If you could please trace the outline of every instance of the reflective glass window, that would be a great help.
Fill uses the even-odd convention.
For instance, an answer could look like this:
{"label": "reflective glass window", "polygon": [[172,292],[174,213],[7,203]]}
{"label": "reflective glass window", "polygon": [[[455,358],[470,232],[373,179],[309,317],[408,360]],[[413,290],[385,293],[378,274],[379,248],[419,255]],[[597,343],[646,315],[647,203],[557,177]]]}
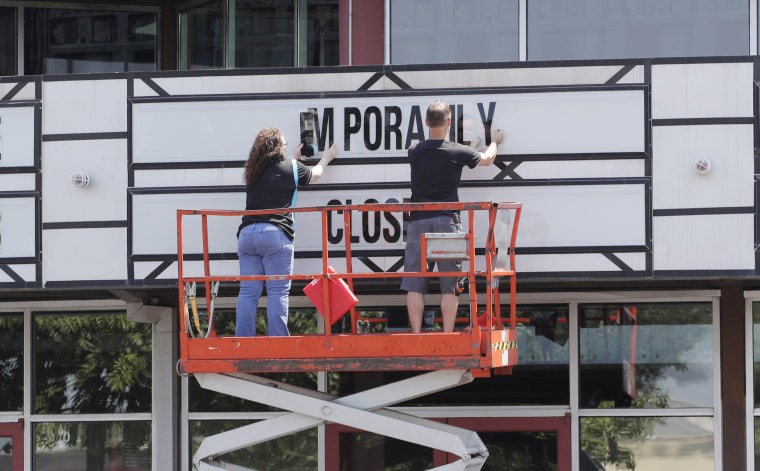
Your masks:
{"label": "reflective glass window", "polygon": [[[476,378],[470,383],[436,393],[420,397],[404,403],[405,406],[420,405],[427,406],[450,405],[477,406],[486,405],[570,405],[569,348],[568,305],[526,305],[518,307],[517,319],[518,343],[518,364],[509,375],[493,375],[487,378]],[[340,378],[336,385],[341,395],[350,394],[419,374],[415,372],[376,371],[372,372],[342,372],[337,374]],[[385,311],[382,317],[388,318],[388,327],[394,331],[409,331],[406,308]],[[431,305],[423,317],[423,330],[441,330],[439,310]],[[469,309],[460,309],[458,319],[465,321],[469,319]],[[468,328],[467,322],[457,322],[455,330]],[[502,306],[502,316],[508,317],[509,305]],[[371,324],[372,331],[381,331],[381,324]],[[363,312],[362,316],[371,317],[368,312]]]}
{"label": "reflective glass window", "polygon": [[0,436],[0,469],[5,470],[12,470],[13,450],[13,439],[9,437]]}
{"label": "reflective glass window", "polygon": [[580,422],[580,470],[602,470],[613,471],[634,470],[674,469],[694,471],[711,471],[715,470],[714,447],[714,426],[712,417],[581,417]]}
{"label": "reflective glass window", "polygon": [[294,50],[295,44],[295,17],[294,2],[290,0],[272,0],[264,2],[251,0],[236,0],[233,20],[235,26],[234,37],[234,67],[262,67],[293,66],[295,58]]}
{"label": "reflective glass window", "polygon": [[152,458],[151,423],[147,421],[126,421],[124,422],[45,422],[33,424],[34,447],[33,468],[37,471],[80,470],[101,470],[152,471]]}
{"label": "reflective glass window", "polygon": [[580,342],[580,406],[588,408],[607,408],[611,407],[652,408],[713,407],[713,354],[712,303],[680,303],[675,304],[601,305],[580,305],[579,310]]}
{"label": "reflective glass window", "polygon": [[299,36],[305,25],[306,35],[306,42],[299,41],[299,65],[312,66],[328,66],[340,64],[339,49],[339,14],[337,0],[300,0],[301,10],[306,6],[306,18],[299,19]]}
{"label": "reflective glass window", "polygon": [[180,69],[315,66],[339,65],[339,29],[338,0],[232,0],[227,2],[211,1],[180,12]]}
{"label": "reflective glass window", "polygon": [[[754,409],[760,408],[760,302],[753,302],[752,306],[753,336],[753,387]],[[754,425],[755,427],[754,436],[755,470],[760,469],[760,417],[754,417]]]}
{"label": "reflective glass window", "polygon": [[151,412],[151,325],[129,322],[124,313],[102,312],[77,315],[47,314],[34,314],[33,365],[34,410],[38,413],[104,413]]}
{"label": "reflective glass window", "polygon": [[433,450],[427,447],[404,441],[368,432],[358,432],[354,433],[338,433],[340,470],[353,471],[415,470],[424,470],[433,468]]}
{"label": "reflective glass window", "polygon": [[527,60],[561,60],[584,59],[745,55],[749,53],[749,2],[745,0],[531,0],[527,6]]}
{"label": "reflective glass window", "polygon": [[760,302],[754,302],[753,305],[753,363],[754,399],[754,408],[760,408]]}
{"label": "reflective glass window", "polygon": [[[195,378],[189,378],[189,411],[194,412],[261,412],[278,410],[259,403],[201,388]],[[317,322],[315,316],[316,310],[305,310],[303,311],[290,311],[289,316],[289,329],[292,334],[300,333],[312,334],[317,332]],[[281,373],[259,374],[262,376],[313,390],[317,390],[317,372],[307,373]],[[214,328],[218,336],[234,336],[235,330],[235,309],[214,309]],[[257,331],[259,335],[266,335],[266,308],[259,310],[257,317]],[[203,330],[207,330],[207,325],[205,312],[201,311],[198,316]],[[336,373],[327,373],[332,376]]]}
{"label": "reflective glass window", "polygon": [[755,470],[760,469],[760,417],[754,417],[754,452]]}
{"label": "reflective glass window", "polygon": [[187,10],[180,13],[180,69],[197,69],[224,68],[224,2],[219,0],[205,3]]}
{"label": "reflective glass window", "polygon": [[469,0],[465,2],[456,0],[391,0],[390,12],[391,64],[416,64],[514,61],[519,58],[518,33],[518,0]]}
{"label": "reflective glass window", "polygon": [[[318,468],[318,446],[317,427],[309,429],[228,453],[215,457],[221,461],[242,467],[231,467],[231,469],[254,469],[262,471],[312,471]],[[256,422],[251,421],[214,420],[204,421],[195,420],[189,422],[190,434],[190,457],[194,454],[205,437],[237,428]],[[192,471],[198,471],[197,467],[193,464]]]}
{"label": "reflective glass window", "polygon": [[487,448],[489,455],[481,470],[488,471],[519,471],[523,470],[538,471],[556,471],[558,467],[558,433],[549,431],[534,432],[520,431],[512,432],[476,432]]}
{"label": "reflective glass window", "polygon": [[17,20],[16,13],[17,9],[14,7],[0,7],[0,76],[8,76],[17,75]]}
{"label": "reflective glass window", "polygon": [[62,9],[24,8],[25,59],[25,74],[52,74],[139,71],[157,71],[157,14],[150,12],[126,12]]}
{"label": "reflective glass window", "polygon": [[24,363],[24,337],[23,314],[0,314],[0,411],[21,411],[23,407]]}

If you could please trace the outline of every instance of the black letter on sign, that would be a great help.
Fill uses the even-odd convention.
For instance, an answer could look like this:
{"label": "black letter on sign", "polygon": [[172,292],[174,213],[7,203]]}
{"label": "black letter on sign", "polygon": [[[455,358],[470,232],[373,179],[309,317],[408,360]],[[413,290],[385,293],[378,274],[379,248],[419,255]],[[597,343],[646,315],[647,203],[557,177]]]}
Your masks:
{"label": "black letter on sign", "polygon": [[[367,242],[374,243],[378,241],[380,237],[380,228],[381,220],[380,213],[375,211],[374,214],[374,234],[370,236],[369,229],[369,213],[366,211],[362,211],[362,222],[363,234],[364,238]],[[367,199],[364,204],[369,204],[378,203],[378,201],[374,199]]]}
{"label": "black letter on sign", "polygon": [[[366,148],[371,151],[376,150],[380,147],[382,135],[381,130],[381,113],[378,107],[372,106],[365,110],[364,117],[364,143]],[[375,124],[374,129],[376,142],[371,142],[371,136],[370,117],[374,115],[375,119]]]}
{"label": "black letter on sign", "polygon": [[320,122],[318,113],[316,108],[312,108],[313,114],[315,118],[315,129],[319,151],[323,151],[334,143],[333,121],[334,109],[332,108],[325,108],[323,114],[323,119],[322,127],[320,130]]}
{"label": "black letter on sign", "polygon": [[491,144],[491,138],[490,129],[492,122],[495,106],[495,102],[490,102],[487,117],[485,114],[482,103],[477,104],[479,111],[480,116],[485,130],[485,142],[486,146]]}
{"label": "black letter on sign", "polygon": [[[344,151],[350,151],[350,135],[353,134],[358,133],[361,127],[361,114],[358,108],[354,107],[349,107],[344,110]],[[352,125],[352,117],[354,123]]]}
{"label": "black letter on sign", "polygon": [[[397,218],[392,212],[387,212],[387,211],[383,213],[385,218],[394,230],[393,235],[388,228],[383,228],[383,236],[385,241],[389,243],[393,243],[398,241],[400,237],[401,233],[401,228]],[[398,200],[394,198],[391,198],[386,201],[386,203],[398,203]]]}
{"label": "black letter on sign", "polygon": [[392,106],[388,107],[385,107],[385,141],[384,150],[391,150],[391,136],[393,133],[396,137],[396,144],[395,149],[402,149],[402,135],[400,130],[401,118],[401,109],[397,106]]}
{"label": "black letter on sign", "polygon": [[405,144],[405,148],[409,148],[413,139],[420,141],[425,141],[425,135],[423,127],[423,123],[419,106],[413,105],[411,109],[410,119],[407,134],[407,139]]}
{"label": "black letter on sign", "polygon": [[[332,212],[329,212],[327,220],[328,232],[328,242],[332,244],[336,244],[340,242],[343,237],[343,229],[339,229],[342,225],[342,218],[335,235],[333,235],[332,228]],[[328,206],[337,205],[342,205],[341,201],[333,199],[327,203]],[[343,214],[342,210],[334,211],[338,214]]]}

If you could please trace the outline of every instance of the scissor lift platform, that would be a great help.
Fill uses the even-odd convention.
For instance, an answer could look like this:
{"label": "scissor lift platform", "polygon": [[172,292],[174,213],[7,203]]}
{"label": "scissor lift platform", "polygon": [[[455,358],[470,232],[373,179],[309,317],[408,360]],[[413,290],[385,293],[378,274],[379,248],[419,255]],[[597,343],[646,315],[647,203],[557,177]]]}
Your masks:
{"label": "scissor lift platform", "polygon": [[[293,212],[320,212],[322,220],[322,272],[313,274],[242,276],[211,275],[208,233],[208,216],[239,216],[255,212],[212,210],[178,210],[178,271],[180,300],[187,307],[181,314],[179,373],[195,375],[202,387],[286,410],[291,413],[206,438],[192,459],[200,470],[247,469],[219,461],[219,455],[328,422],[333,422],[445,451],[460,459],[435,470],[479,470],[489,453],[475,433],[455,427],[389,410],[391,405],[470,382],[477,376],[489,376],[494,372],[508,374],[517,362],[515,245],[521,203],[474,203],[429,203],[375,204],[296,208]],[[464,330],[455,332],[391,333],[359,333],[357,326],[363,321],[355,308],[351,308],[351,333],[333,334],[328,327],[319,335],[292,335],[288,337],[221,337],[215,335],[213,325],[213,304],[219,282],[277,279],[306,280],[338,278],[346,280],[350,290],[356,278],[400,278],[406,276],[438,277],[442,275],[464,277],[469,280],[470,317]],[[458,210],[467,215],[467,229],[461,237],[462,246],[448,236],[429,234],[421,240],[423,268],[421,273],[355,273],[352,269],[351,242],[348,236],[341,252],[345,257],[346,272],[334,273],[328,270],[330,254],[338,249],[329,247],[326,234],[327,220],[331,212],[343,212],[345,233],[351,234],[351,213],[364,211],[397,212],[441,209]],[[421,371],[421,375],[345,397],[338,397],[258,377],[256,373],[335,371],[382,371]],[[200,216],[203,251],[204,276],[184,276],[183,216]],[[452,254],[467,261],[468,269],[457,272],[428,272],[426,262],[452,258]],[[487,211],[488,218],[483,251],[478,255],[475,248],[475,211]],[[510,317],[505,323],[501,316],[498,281],[502,278],[509,278]],[[195,283],[205,285],[207,328],[201,328],[194,292]],[[324,317],[330,320],[328,283],[323,283]],[[485,303],[478,303],[477,282],[485,285]],[[484,269],[476,270],[476,258],[482,254]],[[282,212],[272,210],[255,213]]]}
{"label": "scissor lift platform", "polygon": [[468,332],[441,333],[443,332],[375,334],[296,335],[289,337],[263,337],[250,338],[222,337],[187,340],[187,358],[180,361],[179,370],[184,374],[216,372],[220,373],[269,372],[348,371],[471,369],[476,376],[489,375],[492,368],[507,368],[517,363],[516,330],[508,329],[487,331],[478,329],[477,338]]}

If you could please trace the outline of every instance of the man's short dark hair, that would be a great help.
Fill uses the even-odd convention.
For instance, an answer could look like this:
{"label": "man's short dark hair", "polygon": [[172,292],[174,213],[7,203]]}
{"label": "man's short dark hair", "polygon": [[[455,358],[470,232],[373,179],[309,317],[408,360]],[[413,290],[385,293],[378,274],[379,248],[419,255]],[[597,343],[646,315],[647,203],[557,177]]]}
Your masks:
{"label": "man's short dark hair", "polygon": [[438,127],[446,125],[447,121],[451,115],[451,111],[449,105],[440,99],[434,102],[427,108],[426,119],[430,127]]}

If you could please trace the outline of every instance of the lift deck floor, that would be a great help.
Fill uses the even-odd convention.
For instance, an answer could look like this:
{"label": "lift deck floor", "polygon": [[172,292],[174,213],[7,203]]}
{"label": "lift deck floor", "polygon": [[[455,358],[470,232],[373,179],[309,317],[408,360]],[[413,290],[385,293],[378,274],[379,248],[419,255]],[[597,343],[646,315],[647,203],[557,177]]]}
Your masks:
{"label": "lift deck floor", "polygon": [[[516,330],[511,329],[486,332],[476,328],[476,332],[456,332],[452,333],[428,332],[419,334],[405,333],[310,335],[283,337],[222,337],[187,340],[187,356],[180,361],[179,371],[184,374],[201,373],[240,373],[387,370],[414,370],[425,371],[447,369],[487,370],[493,368],[511,367],[517,360]],[[478,376],[489,373],[482,371]]]}

